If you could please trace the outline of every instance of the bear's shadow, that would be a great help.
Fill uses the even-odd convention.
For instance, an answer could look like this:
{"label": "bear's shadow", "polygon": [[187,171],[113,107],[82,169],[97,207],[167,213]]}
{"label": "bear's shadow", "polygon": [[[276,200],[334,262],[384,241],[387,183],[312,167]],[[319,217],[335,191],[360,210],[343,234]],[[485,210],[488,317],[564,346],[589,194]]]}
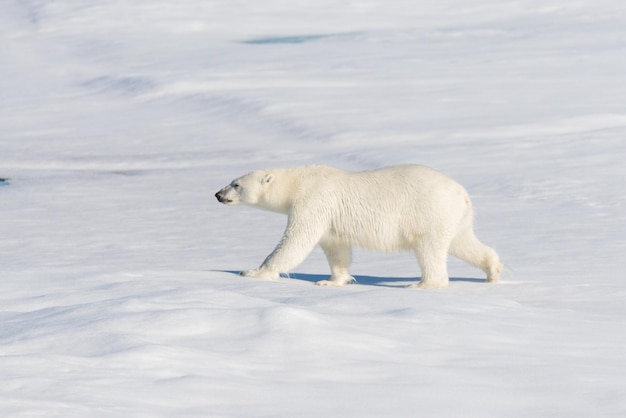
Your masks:
{"label": "bear's shadow", "polygon": [[[399,287],[419,282],[422,277],[389,277],[362,275],[355,275],[356,284],[385,287]],[[330,276],[326,274],[291,273],[287,275],[281,274],[281,277],[305,281],[313,283],[323,280],[329,280]],[[463,282],[478,283],[485,282],[485,279],[473,278],[450,277],[450,282]],[[220,271],[238,275],[240,275],[241,271],[229,270],[220,270]]]}

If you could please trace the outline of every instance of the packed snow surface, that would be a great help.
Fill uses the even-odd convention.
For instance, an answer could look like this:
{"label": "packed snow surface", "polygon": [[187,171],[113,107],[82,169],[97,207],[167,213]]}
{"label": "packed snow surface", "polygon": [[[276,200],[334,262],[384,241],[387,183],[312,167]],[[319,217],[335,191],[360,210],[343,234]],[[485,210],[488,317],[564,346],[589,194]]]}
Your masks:
{"label": "packed snow surface", "polygon": [[[622,0],[566,1],[507,0],[367,1],[128,1],[6,0],[0,15],[0,376],[0,416],[9,417],[626,417],[626,65],[626,6]],[[474,200],[478,237],[498,250],[507,267],[500,285],[485,284],[482,272],[450,259],[451,288],[429,292],[405,288],[420,278],[413,254],[382,254],[356,250],[352,270],[360,284],[339,288],[316,287],[311,283],[328,277],[328,266],[319,248],[291,276],[272,283],[241,277],[236,272],[256,267],[279,241],[286,218],[250,208],[221,206],[212,195],[235,177],[258,168],[295,166],[318,163],[359,171],[400,163],[424,163],[462,182]]]}

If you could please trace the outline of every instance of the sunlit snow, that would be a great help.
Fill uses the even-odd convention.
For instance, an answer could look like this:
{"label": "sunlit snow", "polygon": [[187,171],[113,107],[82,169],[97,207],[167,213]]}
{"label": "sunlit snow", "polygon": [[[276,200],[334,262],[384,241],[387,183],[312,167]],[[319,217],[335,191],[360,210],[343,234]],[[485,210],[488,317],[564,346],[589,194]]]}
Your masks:
{"label": "sunlit snow", "polygon": [[[127,1],[7,0],[0,16],[0,415],[4,417],[619,417],[626,416],[626,260],[626,4],[617,0],[578,1],[493,0],[381,1]],[[420,278],[414,255],[355,251],[352,270],[360,284],[337,289],[313,286],[314,281],[326,278],[330,271],[319,248],[293,274],[274,283],[239,277],[236,272],[258,266],[279,240],[286,218],[251,208],[221,206],[212,195],[235,177],[258,168],[319,163],[360,171],[400,163],[425,164],[452,176],[468,189],[476,209],[478,237],[496,248],[507,267],[500,285],[485,284],[483,273],[451,258],[449,290],[423,291],[405,288]]]}

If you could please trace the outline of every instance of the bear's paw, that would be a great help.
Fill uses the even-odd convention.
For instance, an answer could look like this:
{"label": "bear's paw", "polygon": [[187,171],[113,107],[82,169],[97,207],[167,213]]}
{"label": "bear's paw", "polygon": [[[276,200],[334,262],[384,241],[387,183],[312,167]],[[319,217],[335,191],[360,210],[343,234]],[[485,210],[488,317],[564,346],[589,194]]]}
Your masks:
{"label": "bear's paw", "polygon": [[266,280],[277,280],[280,278],[280,274],[276,272],[272,272],[267,270],[257,269],[242,271],[240,275],[245,277],[261,279]]}

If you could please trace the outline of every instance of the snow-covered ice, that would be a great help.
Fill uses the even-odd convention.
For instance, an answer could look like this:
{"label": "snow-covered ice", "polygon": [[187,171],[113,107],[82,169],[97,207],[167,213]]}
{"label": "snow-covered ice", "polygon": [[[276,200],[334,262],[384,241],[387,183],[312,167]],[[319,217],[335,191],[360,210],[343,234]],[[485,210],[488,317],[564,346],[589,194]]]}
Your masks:
{"label": "snow-covered ice", "polygon": [[[182,416],[215,417],[622,417],[626,415],[626,281],[626,6],[621,1],[449,0],[410,2],[406,0],[265,2],[139,0],[134,2],[7,0],[0,15],[0,179],[0,260],[0,415],[8,417],[163,417]],[[429,165],[450,175],[468,188],[477,212],[477,235],[497,248],[507,267],[500,285],[485,284],[482,272],[450,259],[451,287],[440,292],[406,289],[420,274],[413,255],[356,251],[352,270],[361,284],[338,289],[311,285],[329,273],[324,257],[318,249],[288,278],[271,283],[239,277],[235,272],[257,266],[279,240],[286,220],[278,214],[217,204],[212,194],[234,177],[257,168],[322,163],[358,170],[408,162]]]}

